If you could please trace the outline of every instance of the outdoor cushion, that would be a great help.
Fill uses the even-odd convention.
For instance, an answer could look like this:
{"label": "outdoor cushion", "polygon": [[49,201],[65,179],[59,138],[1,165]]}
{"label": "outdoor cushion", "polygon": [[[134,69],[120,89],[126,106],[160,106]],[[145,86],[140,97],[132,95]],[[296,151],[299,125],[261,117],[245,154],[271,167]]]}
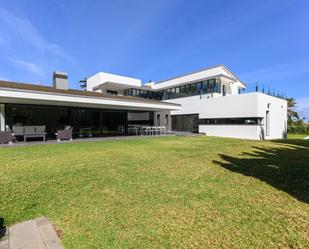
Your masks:
{"label": "outdoor cushion", "polygon": [[14,135],[23,135],[24,133],[24,126],[14,126],[12,127]]}
{"label": "outdoor cushion", "polygon": [[36,126],[36,134],[45,134],[45,132],[46,126]]}
{"label": "outdoor cushion", "polygon": [[24,126],[24,133],[27,134],[35,134],[35,126]]}

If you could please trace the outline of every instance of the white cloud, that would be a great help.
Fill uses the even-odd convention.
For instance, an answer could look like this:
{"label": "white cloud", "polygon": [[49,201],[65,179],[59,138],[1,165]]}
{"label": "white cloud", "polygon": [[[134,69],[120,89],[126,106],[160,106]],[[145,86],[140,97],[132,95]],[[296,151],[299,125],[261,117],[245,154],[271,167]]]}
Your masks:
{"label": "white cloud", "polygon": [[45,77],[47,72],[52,72],[65,62],[74,67],[80,69],[78,64],[71,55],[70,55],[62,48],[58,44],[48,41],[31,21],[25,17],[18,16],[7,10],[1,7],[0,8],[0,45],[5,43],[5,50],[1,51],[3,58],[4,56],[8,57],[7,61],[16,66],[34,74],[35,76]]}
{"label": "white cloud", "polygon": [[42,69],[39,65],[34,64],[34,63],[18,59],[15,59],[7,58],[7,60],[15,65],[28,72],[33,73],[39,76],[44,76],[44,73]]}
{"label": "white cloud", "polygon": [[47,41],[41,34],[38,30],[27,18],[23,17],[19,17],[8,11],[6,9],[0,8],[0,21],[6,25],[6,29],[4,29],[4,35],[8,37],[9,39],[10,35],[12,35],[17,36],[25,42],[32,46],[33,47],[39,50],[53,50],[56,45]]}

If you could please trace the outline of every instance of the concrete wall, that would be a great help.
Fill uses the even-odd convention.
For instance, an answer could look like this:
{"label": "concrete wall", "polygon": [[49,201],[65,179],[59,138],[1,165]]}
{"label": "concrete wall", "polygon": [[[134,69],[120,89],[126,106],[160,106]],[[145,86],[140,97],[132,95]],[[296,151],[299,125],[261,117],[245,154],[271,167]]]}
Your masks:
{"label": "concrete wall", "polygon": [[0,104],[0,131],[4,131],[5,129],[5,108],[4,104]]}
{"label": "concrete wall", "polygon": [[97,86],[106,82],[110,82],[128,85],[128,87],[140,87],[141,85],[141,80],[129,77],[122,76],[118,75],[100,72],[92,76],[87,79],[87,91],[93,91],[93,88]]}
{"label": "concrete wall", "polygon": [[[166,127],[166,131],[170,132],[171,130],[171,122],[172,122],[171,118],[170,111],[161,111],[159,112],[154,112],[154,125],[157,126],[164,126]],[[158,115],[160,115],[160,119],[158,121]],[[166,120],[166,116],[167,114],[167,118]]]}

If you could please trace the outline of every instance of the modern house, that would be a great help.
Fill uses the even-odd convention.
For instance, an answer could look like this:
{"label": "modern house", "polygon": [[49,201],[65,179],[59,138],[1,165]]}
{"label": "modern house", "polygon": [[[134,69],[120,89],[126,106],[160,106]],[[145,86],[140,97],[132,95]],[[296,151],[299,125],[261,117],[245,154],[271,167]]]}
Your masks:
{"label": "modern house", "polygon": [[48,136],[53,137],[56,130],[61,126],[70,125],[74,127],[75,136],[81,136],[86,133],[92,136],[121,135],[127,134],[129,126],[165,126],[167,131],[183,131],[205,133],[205,135],[254,139],[276,139],[285,137],[287,128],[287,104],[286,100],[257,92],[249,93],[241,93],[246,86],[240,79],[223,65],[220,65],[155,83],[151,82],[144,84],[138,79],[100,72],[87,79],[87,91],[69,89],[67,73],[55,72],[53,76],[53,87],[0,81],[0,129],[5,130],[6,125],[46,125]]}
{"label": "modern house", "polygon": [[[238,77],[223,65],[219,65],[198,71],[155,83],[151,82],[142,85],[140,80],[100,72],[88,78],[87,83],[87,90],[119,96],[132,96],[144,99],[158,100],[164,103],[180,104],[182,108],[171,110],[171,127],[170,129],[174,131],[186,131],[204,133],[208,135],[252,139],[277,139],[286,137],[287,129],[287,101],[283,99],[258,92],[246,93],[241,92],[247,87]],[[162,119],[161,113],[157,113],[155,117],[158,125]]]}
{"label": "modern house", "polygon": [[125,135],[129,125],[155,125],[157,121],[153,118],[159,114],[167,120],[170,120],[170,111],[182,108],[179,104],[167,103],[155,100],[151,100],[128,96],[123,96],[100,93],[92,91],[72,90],[68,88],[68,78],[65,73],[55,72],[54,77],[53,87],[19,83],[0,81],[0,127],[3,132],[7,125],[11,126],[46,126],[46,130],[48,138],[54,138],[57,129],[62,128],[69,125],[74,127],[74,133],[75,137]]}

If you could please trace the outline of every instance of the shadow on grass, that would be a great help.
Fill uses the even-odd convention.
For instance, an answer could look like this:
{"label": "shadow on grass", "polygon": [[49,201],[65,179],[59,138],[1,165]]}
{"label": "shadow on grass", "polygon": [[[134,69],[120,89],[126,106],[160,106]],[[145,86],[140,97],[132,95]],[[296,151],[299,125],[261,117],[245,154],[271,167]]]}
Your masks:
{"label": "shadow on grass", "polygon": [[275,147],[277,148],[253,147],[254,151],[250,153],[244,153],[239,157],[235,157],[219,154],[224,161],[213,161],[217,164],[231,171],[243,174],[243,175],[257,178],[280,190],[284,191],[301,201],[309,203],[309,141],[293,139],[294,140],[278,140],[273,142],[286,146]]}

